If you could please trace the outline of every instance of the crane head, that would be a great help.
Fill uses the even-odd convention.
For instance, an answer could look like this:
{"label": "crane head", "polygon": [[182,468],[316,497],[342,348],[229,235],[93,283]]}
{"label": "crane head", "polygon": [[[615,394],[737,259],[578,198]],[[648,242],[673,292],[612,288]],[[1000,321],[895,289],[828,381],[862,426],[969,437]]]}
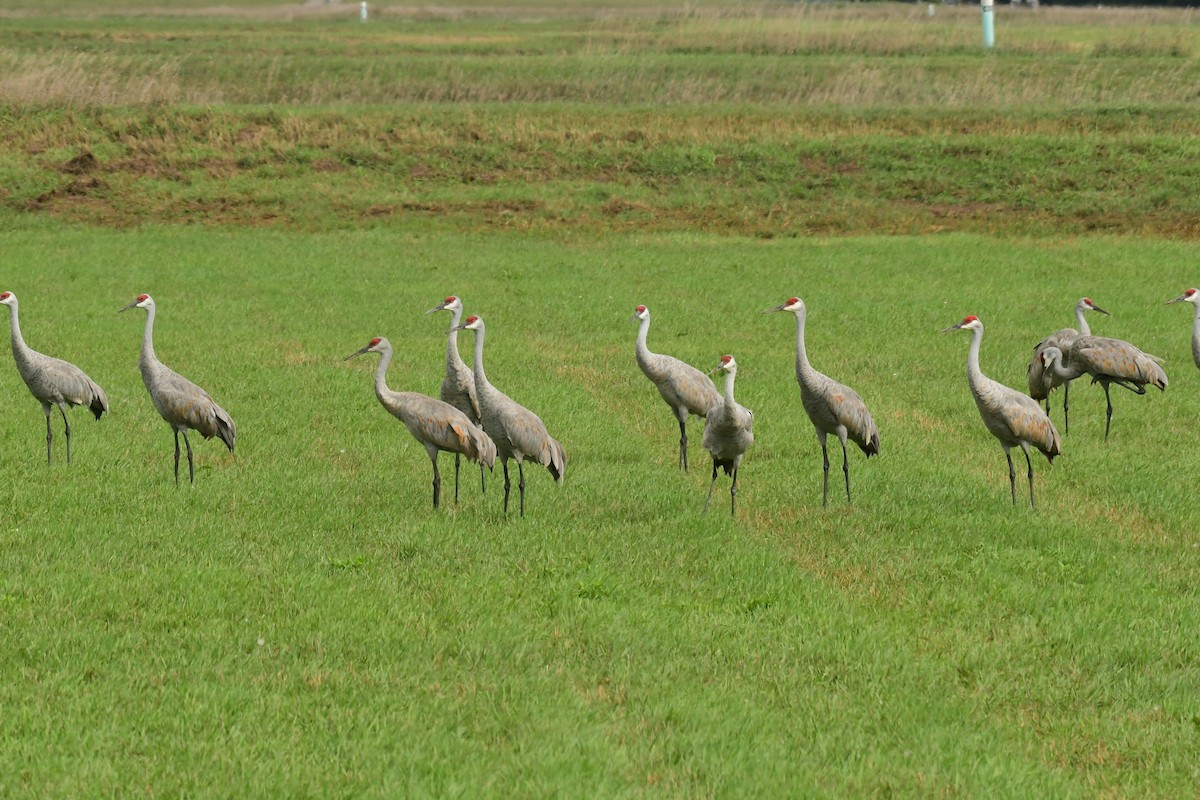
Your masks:
{"label": "crane head", "polygon": [[118,313],[128,310],[135,307],[148,309],[154,307],[154,302],[150,296],[146,294],[139,294],[134,300],[124,307],[120,309]]}
{"label": "crane head", "polygon": [[975,315],[968,315],[960,323],[948,327],[942,330],[943,333],[958,329],[979,330],[984,329],[981,322]]}
{"label": "crane head", "polygon": [[484,328],[484,324],[482,318],[476,315],[471,315],[461,324],[450,329],[451,331],[464,330],[480,331]]}
{"label": "crane head", "polygon": [[805,306],[802,300],[797,297],[791,297],[785,302],[777,306],[765,310],[763,313],[767,313],[787,311],[794,313],[799,313],[805,311]]}
{"label": "crane head", "polygon": [[1041,351],[1040,356],[1042,364],[1045,369],[1049,369],[1054,361],[1062,359],[1063,353],[1058,347],[1050,346]]}
{"label": "crane head", "polygon": [[1200,291],[1195,288],[1191,288],[1186,290],[1183,294],[1167,302],[1166,304],[1171,304],[1183,301],[1195,304],[1200,304]]}
{"label": "crane head", "polygon": [[392,350],[390,344],[385,338],[377,337],[371,340],[368,344],[359,350],[343,359],[348,360],[368,352],[383,352]]}
{"label": "crane head", "polygon": [[732,355],[726,354],[721,357],[718,364],[710,372],[710,374],[715,374],[719,372],[724,372],[730,374],[735,374],[737,369],[737,365]]}
{"label": "crane head", "polygon": [[649,317],[649,313],[648,308],[644,305],[637,305],[633,316],[629,319],[630,324],[648,319]]}
{"label": "crane head", "polygon": [[427,314],[443,310],[457,311],[461,312],[462,307],[462,303],[459,297],[451,295],[445,298],[442,303],[428,310]]}
{"label": "crane head", "polygon": [[1111,315],[1107,311],[1095,305],[1091,299],[1086,296],[1079,301],[1079,305],[1083,310],[1094,311],[1107,315]]}
{"label": "crane head", "polygon": [[11,306],[16,305],[17,300],[14,294],[8,291],[4,291],[3,293],[0,293],[0,303]]}

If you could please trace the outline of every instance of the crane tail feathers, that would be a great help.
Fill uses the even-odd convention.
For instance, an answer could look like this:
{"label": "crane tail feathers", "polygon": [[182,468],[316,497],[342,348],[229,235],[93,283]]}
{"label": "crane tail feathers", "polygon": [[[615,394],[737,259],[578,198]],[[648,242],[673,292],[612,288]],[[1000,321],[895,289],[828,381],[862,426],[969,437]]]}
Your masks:
{"label": "crane tail feathers", "polygon": [[218,408],[218,412],[215,418],[216,424],[216,434],[223,442],[227,447],[230,452],[234,451],[236,435],[235,424],[228,414]]}
{"label": "crane tail feathers", "polygon": [[551,437],[547,437],[548,441],[543,463],[551,474],[556,482],[563,483],[567,458],[564,450],[559,442]]}

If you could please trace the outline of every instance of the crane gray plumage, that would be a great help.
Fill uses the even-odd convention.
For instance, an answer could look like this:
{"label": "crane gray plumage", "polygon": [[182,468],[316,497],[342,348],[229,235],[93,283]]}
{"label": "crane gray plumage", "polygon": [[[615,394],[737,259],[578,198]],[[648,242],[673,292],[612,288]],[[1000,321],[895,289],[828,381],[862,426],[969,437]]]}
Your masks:
{"label": "crane gray plumage", "polygon": [[145,309],[147,314],[139,361],[139,368],[145,385],[157,411],[173,430],[175,438],[174,469],[177,486],[180,456],[179,437],[182,432],[187,452],[190,482],[194,482],[194,469],[193,454],[187,434],[187,430],[196,430],[206,439],[214,437],[219,438],[232,453],[235,446],[236,431],[235,423],[226,411],[216,404],[208,393],[196,384],[167,367],[156,357],[153,345],[153,328],[156,311],[155,303],[149,295],[142,294],[119,311],[122,312],[136,307]]}
{"label": "crane gray plumage", "polygon": [[392,347],[386,338],[375,338],[361,349],[346,357],[346,361],[368,352],[375,352],[381,355],[374,379],[375,393],[382,406],[403,423],[413,437],[425,447],[433,466],[433,508],[438,508],[440,495],[440,478],[437,461],[439,452],[444,451],[462,455],[489,468],[493,466],[497,451],[493,440],[462,411],[447,402],[418,393],[393,391],[386,384],[386,373],[393,355]]}
{"label": "crane gray plumage", "polygon": [[1010,452],[1012,446],[1021,446],[1027,461],[1031,508],[1034,507],[1033,469],[1029,454],[1030,445],[1036,447],[1052,464],[1054,457],[1061,454],[1061,441],[1058,433],[1038,401],[986,377],[979,367],[979,353],[984,325],[974,316],[967,316],[962,322],[944,329],[943,332],[961,329],[972,331],[973,335],[968,356],[967,367],[968,382],[984,424],[1000,443],[1005,453],[1008,464],[1012,501],[1015,506],[1015,473]]}
{"label": "crane gray plumage", "polygon": [[1084,297],[1077,302],[1074,309],[1079,329],[1068,328],[1059,330],[1044,339],[1034,347],[1034,354],[1028,369],[1029,395],[1036,400],[1044,401],[1047,414],[1050,410],[1049,393],[1060,384],[1063,388],[1064,435],[1069,433],[1069,381],[1065,381],[1044,369],[1042,355],[1045,349],[1055,347],[1065,353],[1080,335],[1091,336],[1091,330],[1084,313],[1091,311],[1109,315],[1107,311],[1095,305],[1090,298]]}
{"label": "crane gray plumage", "polygon": [[[1059,366],[1053,370],[1058,380],[1068,381],[1085,374],[1091,375],[1093,383],[1101,383],[1106,395],[1106,417],[1105,440],[1107,441],[1111,424],[1112,408],[1109,386],[1114,383],[1139,395],[1145,394],[1145,386],[1150,385],[1163,391],[1167,388],[1168,380],[1158,357],[1147,354],[1126,341],[1106,337],[1080,336],[1071,345],[1063,356],[1060,349]],[[1052,363],[1052,359],[1042,359],[1047,364]]]}
{"label": "crane gray plumage", "polygon": [[[447,339],[445,373],[439,394],[440,399],[461,411],[476,425],[481,425],[482,419],[476,393],[473,373],[460,356],[457,341],[463,306],[460,298],[456,296],[449,296],[440,304],[428,310],[426,315],[447,309],[451,314],[450,330]],[[455,502],[458,502],[458,488],[461,454],[455,451]],[[481,478],[481,491],[486,492],[486,485],[484,468],[481,462],[480,468]]]}
{"label": "crane gray plumage", "polygon": [[721,396],[712,380],[701,371],[674,357],[650,352],[646,343],[650,322],[650,314],[646,306],[638,305],[630,322],[640,322],[636,345],[636,359],[641,370],[657,389],[661,397],[671,409],[680,426],[679,466],[686,472],[688,468],[686,422],[690,414],[704,418],[712,407],[721,401]]}
{"label": "crane gray plumage", "polygon": [[789,311],[796,317],[796,377],[800,387],[802,404],[815,429],[823,454],[823,506],[827,506],[829,470],[829,460],[826,441],[829,434],[837,435],[843,450],[843,468],[848,504],[851,497],[846,443],[848,439],[856,444],[868,458],[880,453],[880,439],[878,430],[865,404],[856,392],[814,369],[807,358],[805,341],[806,307],[801,299],[793,297],[779,306],[767,310],[763,313]]}
{"label": "crane gray plumage", "polygon": [[1181,295],[1167,302],[1166,304],[1171,304],[1179,302],[1186,302],[1190,303],[1194,306],[1195,312],[1191,344],[1194,361],[1197,367],[1200,368],[1200,292],[1195,288],[1190,288]]}
{"label": "crane gray plumage", "polygon": [[712,478],[704,509],[707,512],[719,468],[732,477],[731,490],[731,515],[735,513],[738,470],[744,454],[753,443],[753,412],[736,402],[734,398],[734,384],[738,367],[732,355],[724,355],[714,369],[714,373],[723,372],[725,376],[724,391],[720,401],[710,409],[706,418],[702,442],[703,447],[710,453],[713,461]]}
{"label": "crane gray plumage", "polygon": [[514,401],[490,383],[485,373],[483,358],[486,331],[483,319],[477,316],[471,316],[454,330],[471,330],[475,334],[473,370],[477,396],[483,420],[483,428],[495,443],[497,454],[502,463],[505,482],[504,510],[507,514],[511,483],[508,468],[508,460],[516,460],[519,472],[520,513],[523,518],[525,502],[525,482],[523,474],[523,461],[527,458],[546,467],[556,481],[561,483],[564,476],[567,459],[561,444],[550,436],[545,425],[537,415]]}
{"label": "crane gray plumage", "polygon": [[28,347],[23,338],[19,324],[18,302],[14,293],[5,291],[0,296],[0,302],[9,306],[12,350],[18,371],[33,396],[41,403],[46,420],[47,463],[51,464],[51,447],[52,439],[51,420],[52,408],[56,406],[63,418],[66,441],[67,463],[71,462],[70,427],[66,412],[67,406],[87,406],[98,421],[108,409],[108,400],[102,388],[80,369],[69,362],[40,353]]}

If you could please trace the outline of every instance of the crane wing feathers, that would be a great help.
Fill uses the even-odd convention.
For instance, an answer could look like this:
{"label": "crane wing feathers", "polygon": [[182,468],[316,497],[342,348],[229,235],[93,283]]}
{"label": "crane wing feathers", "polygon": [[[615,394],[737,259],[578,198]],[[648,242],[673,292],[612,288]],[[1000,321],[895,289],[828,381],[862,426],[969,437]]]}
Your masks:
{"label": "crane wing feathers", "polygon": [[211,396],[199,386],[175,372],[164,369],[158,376],[151,390],[151,396],[161,415],[172,426],[182,426],[197,431],[205,438],[219,437],[232,452],[234,448],[236,427],[230,415],[212,400]]}
{"label": "crane wing feathers", "polygon": [[1008,438],[1011,445],[1025,440],[1033,445],[1051,459],[1061,453],[1061,442],[1057,431],[1037,401],[1016,391],[1008,390],[1001,402],[994,406],[993,410],[1007,431],[992,430],[1003,441]]}
{"label": "crane wing feathers", "polygon": [[684,405],[690,414],[705,416],[712,407],[721,401],[721,396],[712,380],[701,371],[676,358],[660,354],[651,354],[648,359],[639,359],[639,363],[644,373],[655,385],[666,402],[674,409]]}
{"label": "crane wing feathers", "polygon": [[380,398],[384,405],[405,424],[409,431],[419,442],[431,444],[439,450],[460,453],[471,460],[480,461],[490,468],[494,462],[496,451],[493,441],[459,409],[444,401],[413,392],[398,392]]}
{"label": "crane wing feathers", "polygon": [[1070,351],[1071,366],[1085,371],[1095,378],[1109,378],[1141,385],[1149,384],[1165,390],[1168,376],[1159,364],[1160,359],[1147,354],[1125,341],[1103,337],[1080,337]]}

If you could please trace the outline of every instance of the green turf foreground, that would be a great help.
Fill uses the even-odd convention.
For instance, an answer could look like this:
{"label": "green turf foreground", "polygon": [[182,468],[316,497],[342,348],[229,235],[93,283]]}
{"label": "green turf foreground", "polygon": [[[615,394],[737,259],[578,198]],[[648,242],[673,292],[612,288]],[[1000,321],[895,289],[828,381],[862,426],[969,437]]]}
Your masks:
{"label": "green turf foreground", "polygon": [[[511,234],[303,233],[187,228],[115,232],[35,222],[4,235],[4,289],[18,293],[28,344],[78,363],[109,391],[112,413],[98,424],[74,412],[74,464],[44,464],[43,416],[5,353],[0,360],[3,513],[0,536],[0,797],[1189,797],[1200,791],[1200,678],[1196,419],[1200,410],[1200,374],[1190,361],[1188,311],[1161,303],[1199,280],[1192,246],[1128,239],[998,240],[967,236],[771,241],[686,235],[549,240]],[[392,388],[437,392],[447,319],[421,313],[451,292],[488,321],[488,377],[541,415],[570,457],[564,486],[531,468],[527,518],[503,517],[497,474],[483,497],[470,470],[458,505],[432,511],[426,454],[371,396],[372,364],[341,359],[379,334],[397,346]],[[1020,388],[1033,343],[1070,322],[1073,302],[1085,293],[1113,313],[1093,325],[1165,358],[1171,388],[1141,398],[1114,388],[1113,437],[1103,444],[1103,393],[1080,384],[1072,394],[1073,425],[1057,464],[1036,463],[1039,510],[1010,505],[1003,453],[979,421],[964,378],[967,337],[937,333],[972,312],[985,321],[984,372]],[[700,513],[709,475],[694,422],[691,475],[676,471],[676,423],[635,365],[629,316],[637,302],[652,307],[651,347],[708,368],[725,352],[739,359],[738,399],[756,412],[756,443],[742,466],[738,518],[730,520],[723,476],[709,514]],[[795,293],[809,304],[808,346],[813,364],[859,390],[883,432],[880,459],[850,455],[856,502],[820,508],[820,454],[792,378],[793,326],[787,316],[759,314]],[[208,389],[238,422],[238,452],[198,441],[196,485],[173,485],[170,432],[152,409],[135,366],[144,314],[115,312],[141,291],[156,297],[158,356]],[[452,463],[443,457],[443,500],[452,497]]]}

